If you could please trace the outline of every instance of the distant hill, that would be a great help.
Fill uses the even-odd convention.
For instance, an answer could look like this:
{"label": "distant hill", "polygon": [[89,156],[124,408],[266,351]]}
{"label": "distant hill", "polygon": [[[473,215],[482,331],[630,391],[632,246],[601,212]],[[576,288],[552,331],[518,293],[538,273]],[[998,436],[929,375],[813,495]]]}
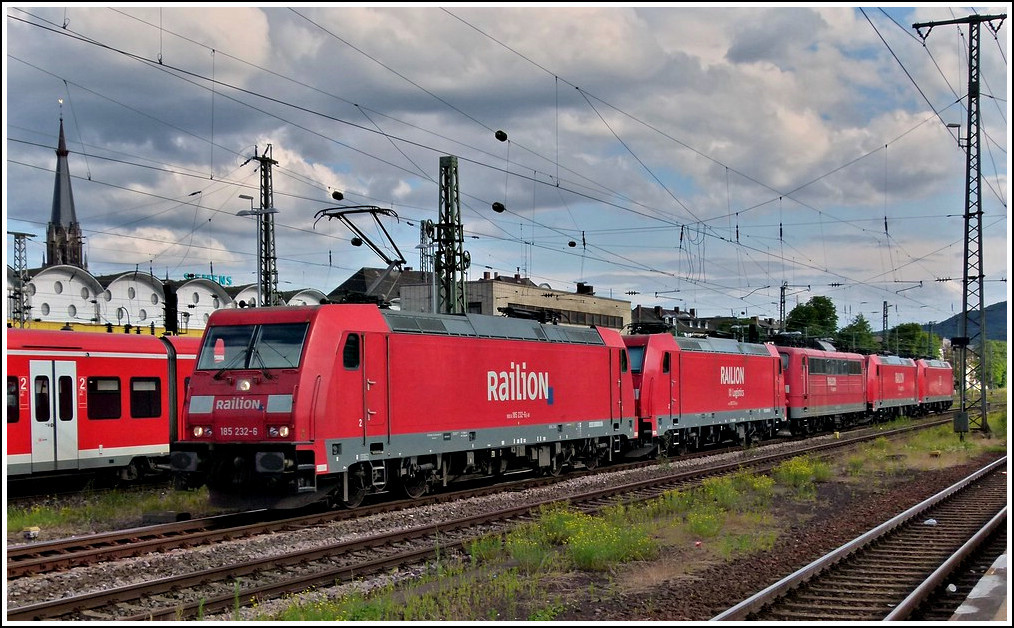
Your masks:
{"label": "distant hill", "polygon": [[[986,334],[988,339],[1006,342],[1009,323],[1007,312],[1007,301],[996,303],[985,308],[986,324]],[[923,329],[943,338],[951,338],[959,335],[960,320],[961,314],[956,314],[948,319],[933,325],[931,331],[929,325],[923,325]]]}

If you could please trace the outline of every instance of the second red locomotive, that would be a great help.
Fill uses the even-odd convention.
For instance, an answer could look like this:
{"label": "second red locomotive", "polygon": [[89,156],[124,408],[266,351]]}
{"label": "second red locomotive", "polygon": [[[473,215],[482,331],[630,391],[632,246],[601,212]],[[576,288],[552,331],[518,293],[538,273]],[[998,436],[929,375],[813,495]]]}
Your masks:
{"label": "second red locomotive", "polygon": [[772,345],[743,343],[729,339],[707,338],[678,338],[668,334],[624,336],[632,365],[643,453],[648,453],[656,444],[661,454],[670,455],[724,442],[749,442],[774,436],[786,423],[782,369],[778,354]]}

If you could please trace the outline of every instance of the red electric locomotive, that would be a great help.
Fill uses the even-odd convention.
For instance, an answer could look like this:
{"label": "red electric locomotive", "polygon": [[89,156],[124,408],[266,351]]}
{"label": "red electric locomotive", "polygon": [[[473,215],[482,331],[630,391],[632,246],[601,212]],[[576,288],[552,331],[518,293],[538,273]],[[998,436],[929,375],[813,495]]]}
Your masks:
{"label": "red electric locomotive", "polygon": [[941,412],[950,408],[953,404],[954,386],[953,370],[951,365],[944,360],[930,359],[917,359],[916,363],[917,371],[917,388],[919,409],[920,413]]}
{"label": "red electric locomotive", "polygon": [[170,462],[180,484],[208,483],[213,503],[286,508],[322,501],[354,507],[367,495],[397,487],[411,497],[460,479],[533,469],[556,474],[567,464],[591,467],[618,454],[637,436],[632,382],[622,337],[613,330],[544,325],[535,321],[468,314],[462,316],[385,311],[374,305],[329,304],[312,306],[217,310],[209,319]]}
{"label": "red electric locomotive", "polygon": [[171,433],[184,398],[184,382],[192,370],[199,344],[198,338],[176,337],[161,338],[149,335],[111,334],[7,328],[6,336],[7,393],[6,470],[9,477],[24,478],[78,471],[115,472],[122,480],[133,480],[152,470],[152,466],[167,466]]}
{"label": "red electric locomotive", "polygon": [[664,454],[675,454],[726,441],[733,441],[746,444],[755,439],[770,438],[781,428],[786,417],[781,362],[773,345],[742,343],[731,339],[675,337],[671,334],[625,335],[632,368],[643,447],[656,444]]}
{"label": "red electric locomotive", "polygon": [[778,346],[777,351],[781,356],[785,385],[785,395],[790,431],[794,434],[806,434],[827,430],[841,429],[853,425],[868,422],[867,403],[866,359],[860,354],[813,348]]}
{"label": "red electric locomotive", "polygon": [[867,410],[880,420],[915,414],[919,411],[918,401],[917,370],[915,360],[889,355],[878,355],[872,354],[867,357]]}

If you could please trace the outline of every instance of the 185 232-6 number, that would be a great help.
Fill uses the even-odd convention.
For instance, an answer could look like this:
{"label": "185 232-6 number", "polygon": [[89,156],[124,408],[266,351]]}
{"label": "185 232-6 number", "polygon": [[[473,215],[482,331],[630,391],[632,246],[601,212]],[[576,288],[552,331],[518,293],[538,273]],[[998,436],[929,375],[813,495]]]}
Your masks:
{"label": "185 232-6 number", "polygon": [[257,427],[236,426],[237,427],[227,426],[220,427],[222,436],[258,436],[258,431]]}

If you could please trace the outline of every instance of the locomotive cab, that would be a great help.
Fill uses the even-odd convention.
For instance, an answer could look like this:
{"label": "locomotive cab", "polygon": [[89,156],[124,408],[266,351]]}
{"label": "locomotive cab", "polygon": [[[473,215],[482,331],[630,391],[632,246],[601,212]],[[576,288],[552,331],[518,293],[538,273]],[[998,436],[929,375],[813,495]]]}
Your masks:
{"label": "locomotive cab", "polygon": [[237,487],[251,487],[256,476],[260,492],[267,494],[312,494],[317,490],[312,453],[297,446],[312,437],[308,424],[296,421],[294,410],[299,401],[301,386],[299,367],[309,327],[308,320],[283,320],[277,321],[257,321],[209,326],[204,336],[188,392],[182,424],[171,455],[171,465],[178,485],[192,487],[207,482],[216,503],[227,505],[218,496],[235,494]]}

